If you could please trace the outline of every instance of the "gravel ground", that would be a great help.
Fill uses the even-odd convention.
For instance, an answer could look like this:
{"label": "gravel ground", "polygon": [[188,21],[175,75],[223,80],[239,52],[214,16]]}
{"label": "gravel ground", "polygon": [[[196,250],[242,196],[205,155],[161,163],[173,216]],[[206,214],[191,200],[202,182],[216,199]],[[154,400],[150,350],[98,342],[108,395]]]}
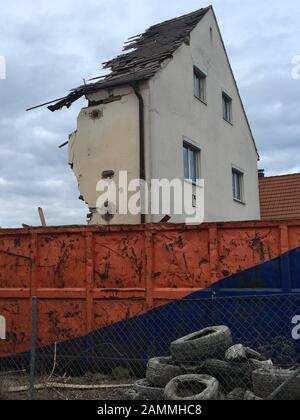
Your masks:
{"label": "gravel ground", "polygon": [[[89,390],[50,389],[35,390],[35,400],[97,400],[99,401],[103,400],[126,400],[126,394],[128,387],[124,388],[116,388]],[[126,378],[114,379],[110,376],[99,374],[87,374],[82,377],[63,378],[55,376],[51,378],[51,381],[58,383],[78,385],[109,385],[132,384],[135,380]],[[6,392],[8,388],[24,386],[28,386],[28,375],[22,374],[14,374],[16,375],[0,376],[0,400],[28,400],[28,392],[19,392],[15,393],[11,392]],[[48,382],[49,377],[45,376],[36,377],[36,384],[42,384]]]}

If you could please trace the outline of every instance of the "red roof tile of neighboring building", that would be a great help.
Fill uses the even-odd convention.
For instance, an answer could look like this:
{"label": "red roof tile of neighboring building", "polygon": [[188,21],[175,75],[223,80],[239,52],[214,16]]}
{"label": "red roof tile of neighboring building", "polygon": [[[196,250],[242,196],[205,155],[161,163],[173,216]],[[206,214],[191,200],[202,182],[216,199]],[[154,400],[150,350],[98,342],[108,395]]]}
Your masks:
{"label": "red roof tile of neighboring building", "polygon": [[300,218],[300,173],[288,175],[261,178],[259,181],[260,189],[260,198],[261,214],[262,220],[279,219],[285,219]]}

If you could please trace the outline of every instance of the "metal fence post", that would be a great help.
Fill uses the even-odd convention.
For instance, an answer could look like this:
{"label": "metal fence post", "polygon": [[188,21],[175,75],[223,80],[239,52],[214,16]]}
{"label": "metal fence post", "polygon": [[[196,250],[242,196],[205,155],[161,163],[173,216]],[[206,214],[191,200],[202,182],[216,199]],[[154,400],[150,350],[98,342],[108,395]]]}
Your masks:
{"label": "metal fence post", "polygon": [[31,342],[30,363],[30,373],[29,394],[29,400],[33,400],[34,398],[34,390],[35,370],[36,348],[36,331],[37,327],[36,323],[37,313],[37,299],[36,297],[32,297],[31,301],[32,305],[31,304],[32,309],[31,324]]}

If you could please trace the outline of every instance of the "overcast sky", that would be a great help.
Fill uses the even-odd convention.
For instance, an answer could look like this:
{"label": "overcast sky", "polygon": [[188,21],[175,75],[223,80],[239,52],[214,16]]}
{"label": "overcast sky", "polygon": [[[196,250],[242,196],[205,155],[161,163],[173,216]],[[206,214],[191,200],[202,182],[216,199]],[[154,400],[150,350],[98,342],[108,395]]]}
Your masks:
{"label": "overcast sky", "polygon": [[[76,117],[84,101],[79,101],[68,110],[63,110],[52,114],[45,108],[26,113],[25,108],[63,96],[71,89],[82,83],[82,79],[97,76],[102,62],[120,53],[123,43],[128,37],[142,32],[152,24],[207,6],[209,2],[198,0],[84,0],[27,0],[23,2],[11,0],[1,3],[0,30],[0,56],[5,56],[7,63],[7,79],[0,81],[0,227],[17,227],[24,223],[32,225],[39,224],[37,206],[44,208],[48,224],[55,225],[85,223],[88,208],[78,198],[79,194],[75,177],[67,164],[67,149],[57,149],[76,127]],[[300,172],[300,81],[292,78],[292,58],[300,53],[300,2],[296,0],[281,1],[277,0],[215,0],[213,4],[261,157],[260,167],[264,167],[269,175],[274,174]]]}

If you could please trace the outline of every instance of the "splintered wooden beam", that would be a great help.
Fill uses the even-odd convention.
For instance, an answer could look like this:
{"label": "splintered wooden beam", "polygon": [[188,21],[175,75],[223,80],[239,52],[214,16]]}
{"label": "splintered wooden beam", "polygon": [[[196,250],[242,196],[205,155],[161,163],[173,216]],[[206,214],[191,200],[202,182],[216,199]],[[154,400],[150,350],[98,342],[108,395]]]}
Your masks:
{"label": "splintered wooden beam", "polygon": [[44,227],[48,226],[46,224],[46,221],[43,210],[40,206],[38,209],[39,215],[41,222],[42,226]]}
{"label": "splintered wooden beam", "polygon": [[60,149],[66,146],[67,144],[68,146],[69,141],[66,141],[66,142],[60,145],[59,147]]}
{"label": "splintered wooden beam", "polygon": [[168,215],[164,216],[163,219],[159,222],[162,223],[168,223],[171,219],[172,218]]}

